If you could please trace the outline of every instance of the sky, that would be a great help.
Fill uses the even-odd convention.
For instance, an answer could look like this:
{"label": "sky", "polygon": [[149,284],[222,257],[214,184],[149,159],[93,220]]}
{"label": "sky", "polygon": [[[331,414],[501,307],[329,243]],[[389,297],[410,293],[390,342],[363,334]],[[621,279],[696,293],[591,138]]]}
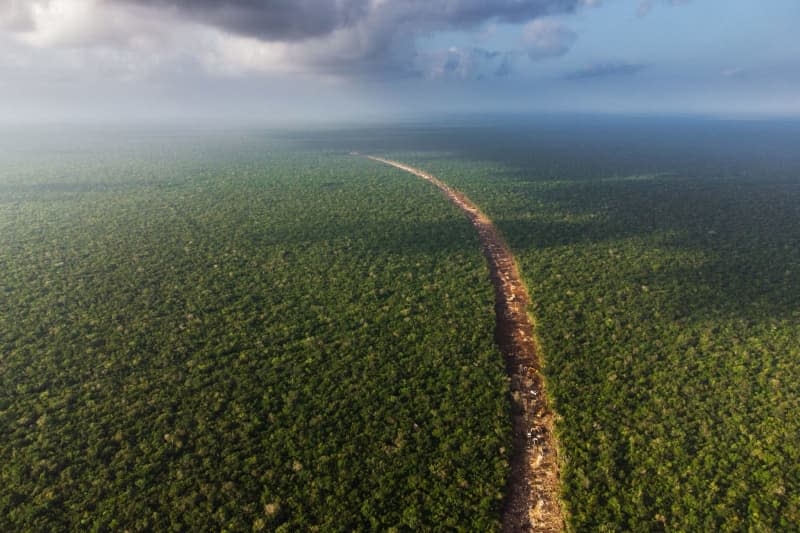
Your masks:
{"label": "sky", "polygon": [[800,117],[800,2],[796,0],[0,0],[0,121],[242,120],[269,123],[298,121],[381,120],[391,117],[458,113],[575,112],[635,114],[696,114],[729,117]]}

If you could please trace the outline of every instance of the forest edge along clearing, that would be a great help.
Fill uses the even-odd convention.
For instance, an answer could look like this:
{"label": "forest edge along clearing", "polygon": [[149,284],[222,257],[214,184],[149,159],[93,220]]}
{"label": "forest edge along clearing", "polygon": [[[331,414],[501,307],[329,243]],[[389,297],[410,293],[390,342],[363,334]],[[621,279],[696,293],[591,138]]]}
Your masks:
{"label": "forest edge along clearing", "polygon": [[554,416],[548,405],[541,373],[541,365],[533,335],[533,326],[527,311],[529,297],[511,252],[489,218],[467,197],[430,174],[400,162],[366,154],[369,159],[403,170],[428,181],[441,190],[449,200],[466,213],[479,235],[483,251],[488,263],[491,279],[495,290],[496,342],[506,359],[512,395],[513,449],[510,463],[511,469],[507,485],[507,493],[503,516],[503,530],[507,532],[526,531],[563,531],[564,525],[560,501],[557,445],[553,430]]}
{"label": "forest edge along clearing", "polygon": [[557,449],[553,428],[554,416],[548,405],[531,321],[527,312],[529,297],[511,252],[489,218],[463,194],[426,172],[396,161],[368,155],[369,159],[398,168],[424,179],[439,188],[451,202],[465,212],[478,232],[495,290],[496,342],[506,358],[512,397],[513,446],[503,519],[503,530],[508,532],[525,531],[562,531],[564,527],[560,501]]}

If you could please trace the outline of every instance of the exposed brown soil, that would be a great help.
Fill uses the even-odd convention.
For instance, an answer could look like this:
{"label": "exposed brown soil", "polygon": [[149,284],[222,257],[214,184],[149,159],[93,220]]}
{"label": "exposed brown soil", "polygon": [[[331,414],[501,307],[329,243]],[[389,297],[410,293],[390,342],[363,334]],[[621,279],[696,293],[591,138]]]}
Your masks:
{"label": "exposed brown soil", "polygon": [[488,217],[464,195],[428,173],[399,162],[373,156],[366,157],[411,173],[434,184],[456,205],[466,213],[479,234],[495,291],[496,332],[495,340],[505,357],[511,386],[513,429],[513,447],[510,476],[507,483],[507,494],[503,515],[503,531],[508,532],[534,531],[555,532],[564,530],[560,499],[557,448],[553,431],[553,413],[548,407],[537,349],[533,336],[533,326],[527,311],[529,297],[512,254]]}

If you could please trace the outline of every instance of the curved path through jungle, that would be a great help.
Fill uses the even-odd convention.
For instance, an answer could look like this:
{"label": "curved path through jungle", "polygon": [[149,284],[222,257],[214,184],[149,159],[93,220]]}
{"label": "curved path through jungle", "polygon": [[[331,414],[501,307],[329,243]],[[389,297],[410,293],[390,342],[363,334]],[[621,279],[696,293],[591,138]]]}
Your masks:
{"label": "curved path through jungle", "polygon": [[488,263],[491,278],[495,291],[496,333],[495,339],[505,358],[511,386],[513,430],[513,449],[503,516],[503,530],[507,532],[532,531],[562,531],[564,527],[560,499],[557,448],[553,431],[553,414],[548,405],[531,320],[527,312],[529,297],[512,254],[490,219],[466,196],[430,174],[400,162],[375,156],[365,156],[370,159],[403,170],[428,181],[440,189],[448,199],[466,213],[479,235],[483,251]]}

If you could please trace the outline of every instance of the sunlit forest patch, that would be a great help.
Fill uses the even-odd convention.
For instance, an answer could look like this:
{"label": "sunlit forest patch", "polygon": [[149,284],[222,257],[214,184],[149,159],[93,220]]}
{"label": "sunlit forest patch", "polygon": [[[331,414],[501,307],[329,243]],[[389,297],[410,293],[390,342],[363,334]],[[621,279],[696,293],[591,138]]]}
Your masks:
{"label": "sunlit forest patch", "polygon": [[69,153],[5,154],[0,186],[0,382],[0,530],[339,530],[498,527],[510,440],[503,360],[493,344],[493,296],[476,236],[468,222],[429,185],[352,157],[288,151],[265,139],[197,139],[114,144],[103,154],[93,139]]}

